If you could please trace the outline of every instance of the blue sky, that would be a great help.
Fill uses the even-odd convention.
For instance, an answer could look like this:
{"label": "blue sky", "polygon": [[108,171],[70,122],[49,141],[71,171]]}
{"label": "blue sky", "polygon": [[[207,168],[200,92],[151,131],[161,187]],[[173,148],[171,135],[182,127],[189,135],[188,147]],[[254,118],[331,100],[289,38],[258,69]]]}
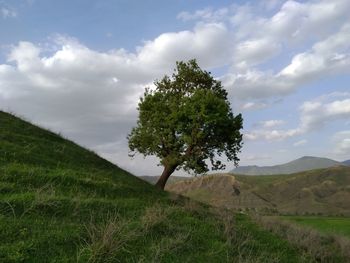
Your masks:
{"label": "blue sky", "polygon": [[[250,1],[202,1],[196,0],[158,1],[88,1],[0,0],[0,108],[15,113],[43,126],[58,132],[75,141],[94,150],[109,160],[138,175],[159,173],[161,168],[157,166],[157,159],[152,157],[144,159],[140,156],[129,159],[126,136],[136,122],[137,114],[136,108],[138,100],[146,86],[150,86],[154,80],[172,72],[176,61],[196,58],[202,67],[212,72],[228,91],[234,113],[242,112],[244,119],[244,146],[240,156],[242,164],[271,165],[288,161],[305,155],[322,156],[342,161],[350,158],[350,2],[346,0],[321,0],[300,1],[272,0]],[[227,163],[228,170],[233,169],[233,164]]]}

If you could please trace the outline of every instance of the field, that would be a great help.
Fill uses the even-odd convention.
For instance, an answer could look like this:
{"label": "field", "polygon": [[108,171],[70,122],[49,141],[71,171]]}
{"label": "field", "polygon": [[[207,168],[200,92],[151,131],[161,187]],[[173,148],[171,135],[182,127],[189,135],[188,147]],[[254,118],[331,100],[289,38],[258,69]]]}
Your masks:
{"label": "field", "polygon": [[293,221],[299,224],[311,227],[325,233],[343,235],[350,238],[350,218],[336,217],[324,217],[304,216],[284,216],[286,217],[281,217],[292,221]]}

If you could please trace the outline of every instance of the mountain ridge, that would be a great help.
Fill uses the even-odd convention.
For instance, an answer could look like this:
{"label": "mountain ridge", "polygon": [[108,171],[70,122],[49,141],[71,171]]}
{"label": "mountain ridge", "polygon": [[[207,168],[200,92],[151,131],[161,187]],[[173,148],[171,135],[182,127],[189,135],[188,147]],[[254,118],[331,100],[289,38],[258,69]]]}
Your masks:
{"label": "mountain ridge", "polygon": [[316,169],[327,168],[335,166],[347,165],[346,161],[342,163],[328,158],[322,157],[306,156],[302,157],[283,164],[268,166],[259,166],[255,165],[243,166],[237,167],[229,172],[236,174],[249,175],[268,175],[285,174],[289,174],[311,170]]}
{"label": "mountain ridge", "polygon": [[348,160],[346,160],[341,163],[348,166],[350,166],[350,159]]}

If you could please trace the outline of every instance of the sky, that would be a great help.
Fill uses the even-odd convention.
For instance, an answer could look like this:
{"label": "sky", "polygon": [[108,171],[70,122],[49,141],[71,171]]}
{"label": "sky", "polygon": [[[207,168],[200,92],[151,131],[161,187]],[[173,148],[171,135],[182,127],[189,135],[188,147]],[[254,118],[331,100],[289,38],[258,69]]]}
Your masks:
{"label": "sky", "polygon": [[[146,87],[152,86],[155,80],[173,72],[176,61],[186,61],[195,58],[203,69],[210,71],[215,78],[221,81],[228,94],[234,114],[242,113],[244,120],[244,145],[239,156],[241,165],[272,165],[287,162],[306,155],[332,158],[339,161],[350,160],[350,0],[311,0],[307,1],[277,0],[246,1],[158,0],[151,1],[119,0],[59,0],[0,0],[0,109],[11,112],[32,122],[56,132],[92,150],[121,167],[137,175],[158,175],[161,171],[157,158],[138,155],[133,158],[128,156],[129,151],[126,137],[138,119],[137,104]],[[232,163],[227,163],[227,172],[235,167]]]}

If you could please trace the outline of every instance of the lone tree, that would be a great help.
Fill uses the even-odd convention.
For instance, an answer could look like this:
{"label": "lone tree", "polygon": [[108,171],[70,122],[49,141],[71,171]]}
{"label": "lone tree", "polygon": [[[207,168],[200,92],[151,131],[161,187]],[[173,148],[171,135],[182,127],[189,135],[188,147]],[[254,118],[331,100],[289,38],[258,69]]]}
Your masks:
{"label": "lone tree", "polygon": [[132,153],[139,152],[145,156],[150,155],[156,155],[164,167],[163,172],[156,185],[163,190],[170,175],[177,169],[183,168],[186,172],[193,171],[197,175],[208,171],[207,159],[211,160],[212,170],[224,169],[225,165],[217,158],[225,154],[228,161],[233,161],[237,167],[239,159],[237,155],[242,145],[242,135],[240,131],[243,122],[241,114],[234,116],[231,110],[226,91],[222,86],[221,82],[214,79],[209,72],[202,70],[194,59],[187,62],[176,62],[177,67],[171,78],[167,75],[155,83],[155,90],[147,88],[138,105],[139,117],[137,124],[128,136],[129,146]]}

